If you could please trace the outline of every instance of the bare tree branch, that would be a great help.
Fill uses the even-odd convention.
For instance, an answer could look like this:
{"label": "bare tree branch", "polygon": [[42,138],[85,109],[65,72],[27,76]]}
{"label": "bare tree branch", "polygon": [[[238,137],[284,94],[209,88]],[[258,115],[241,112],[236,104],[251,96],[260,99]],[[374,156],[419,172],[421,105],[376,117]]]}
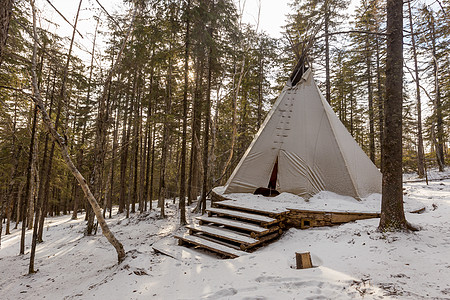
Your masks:
{"label": "bare tree branch", "polygon": [[[74,25],[72,25],[58,9],[49,1],[51,0],[46,0],[59,15],[73,28],[75,29]],[[82,34],[77,30],[75,31],[82,37],[80,38],[84,38]]]}
{"label": "bare tree branch", "polygon": [[123,31],[120,25],[109,13],[99,1],[100,0],[96,0],[97,3],[106,14],[120,30],[121,31]]}

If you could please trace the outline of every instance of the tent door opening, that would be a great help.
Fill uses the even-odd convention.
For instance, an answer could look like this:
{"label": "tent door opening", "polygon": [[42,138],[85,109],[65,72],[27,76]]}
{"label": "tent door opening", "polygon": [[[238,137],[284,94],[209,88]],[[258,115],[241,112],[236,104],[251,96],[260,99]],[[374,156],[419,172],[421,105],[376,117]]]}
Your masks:
{"label": "tent door opening", "polygon": [[260,187],[255,190],[254,194],[257,195],[259,194],[265,196],[276,196],[280,194],[276,189],[277,178],[278,172],[278,157],[277,157],[271,173],[270,179],[267,188],[265,187]]}

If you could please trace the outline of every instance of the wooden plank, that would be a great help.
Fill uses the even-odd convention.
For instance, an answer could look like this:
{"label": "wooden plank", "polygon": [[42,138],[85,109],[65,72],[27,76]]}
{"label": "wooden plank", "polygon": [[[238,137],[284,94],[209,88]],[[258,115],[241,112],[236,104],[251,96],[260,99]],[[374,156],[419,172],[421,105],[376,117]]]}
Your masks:
{"label": "wooden plank", "polygon": [[380,213],[376,212],[365,212],[345,211],[339,211],[319,210],[311,210],[296,208],[287,207],[288,210],[292,212],[304,213],[319,214],[329,214],[334,213],[352,215],[365,215],[370,216],[375,215],[380,216]]}
{"label": "wooden plank", "polygon": [[187,225],[186,228],[194,232],[201,232],[209,235],[228,240],[242,244],[247,245],[258,243],[258,240],[255,239],[248,236],[247,236],[226,230],[221,228],[209,226],[193,225]]}
{"label": "wooden plank", "polygon": [[213,242],[216,243],[238,250],[241,250],[240,246],[237,245],[232,243],[233,242],[228,242],[224,240],[220,240],[212,236],[209,236],[205,234],[199,232],[194,235],[202,238]]}
{"label": "wooden plank", "polygon": [[204,248],[229,257],[234,258],[248,254],[247,253],[239,250],[228,247],[224,245],[213,242],[209,240],[206,240],[200,237],[184,234],[186,235],[175,235],[174,238],[176,238],[180,240],[188,243],[193,244],[199,247]]}
{"label": "wooden plank", "polygon": [[154,251],[171,257],[178,260],[183,261],[208,261],[208,260],[212,261],[217,258],[210,255],[205,255],[205,254],[195,250],[194,248],[186,248],[177,246],[177,239],[176,241],[172,235],[163,238],[155,242],[152,246]]}
{"label": "wooden plank", "polygon": [[239,219],[252,221],[257,222],[258,222],[263,226],[265,226],[273,224],[278,222],[278,220],[277,219],[265,216],[254,214],[242,212],[237,211],[233,210],[218,208],[211,208],[206,210],[208,211],[206,212],[226,216],[227,216]]}
{"label": "wooden plank", "polygon": [[265,215],[269,216],[274,217],[280,216],[288,212],[289,210],[283,207],[262,207],[258,205],[254,205],[251,203],[246,203],[243,201],[227,200],[215,203],[217,207],[238,209],[246,211]]}
{"label": "wooden plank", "polygon": [[332,213],[331,216],[331,222],[334,223],[345,223],[358,220],[372,218],[377,218],[380,217],[376,214],[362,214],[364,213],[359,214],[353,213],[354,214],[338,213]]}
{"label": "wooden plank", "polygon": [[266,228],[245,222],[228,219],[223,218],[213,217],[200,216],[195,218],[201,222],[211,223],[225,226],[244,230],[248,231],[253,232],[256,234],[262,234],[270,231]]}

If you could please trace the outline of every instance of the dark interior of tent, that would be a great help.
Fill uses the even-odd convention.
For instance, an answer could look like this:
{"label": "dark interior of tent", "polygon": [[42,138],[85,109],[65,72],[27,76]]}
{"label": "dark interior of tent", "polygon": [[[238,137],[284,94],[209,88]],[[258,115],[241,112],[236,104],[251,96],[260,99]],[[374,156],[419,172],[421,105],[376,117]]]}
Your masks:
{"label": "dark interior of tent", "polygon": [[256,189],[254,193],[255,195],[272,196],[276,196],[280,194],[276,189],[276,185],[278,172],[278,157],[277,157],[272,170],[269,182],[267,187],[260,187]]}

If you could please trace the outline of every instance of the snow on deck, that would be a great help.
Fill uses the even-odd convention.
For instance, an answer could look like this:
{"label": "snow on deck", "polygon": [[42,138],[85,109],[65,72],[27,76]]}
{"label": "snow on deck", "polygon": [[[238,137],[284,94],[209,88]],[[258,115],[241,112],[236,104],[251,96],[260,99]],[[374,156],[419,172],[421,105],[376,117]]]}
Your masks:
{"label": "snow on deck", "polygon": [[[325,191],[320,192],[307,200],[297,195],[285,192],[275,197],[268,197],[260,195],[255,195],[248,193],[239,193],[223,194],[224,187],[217,187],[213,191],[230,199],[223,203],[232,204],[237,207],[239,206],[255,210],[274,212],[284,212],[293,209],[309,211],[328,212],[369,213],[380,213],[381,207],[381,194],[373,194],[365,198],[358,200],[352,197],[339,195],[331,192]],[[406,212],[418,210],[424,206],[421,203],[415,200],[405,198],[404,205]]]}

